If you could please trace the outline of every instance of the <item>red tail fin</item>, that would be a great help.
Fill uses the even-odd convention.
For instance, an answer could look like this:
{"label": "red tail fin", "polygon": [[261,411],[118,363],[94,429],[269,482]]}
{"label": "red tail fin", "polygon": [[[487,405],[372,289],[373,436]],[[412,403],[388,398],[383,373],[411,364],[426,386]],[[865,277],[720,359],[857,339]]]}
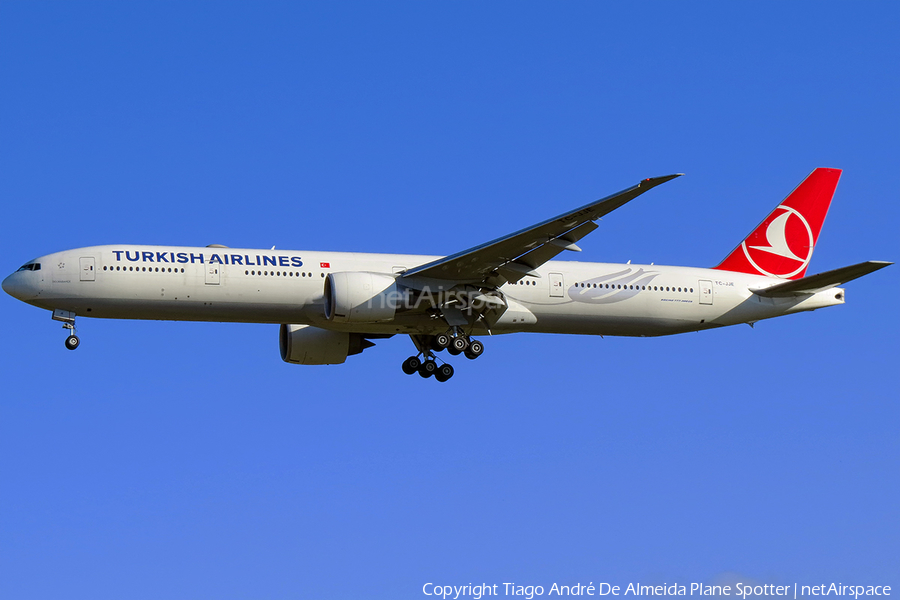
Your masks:
{"label": "red tail fin", "polygon": [[714,269],[778,277],[788,279],[798,279],[804,276],[842,171],[838,169],[817,168],[775,208],[761,224]]}

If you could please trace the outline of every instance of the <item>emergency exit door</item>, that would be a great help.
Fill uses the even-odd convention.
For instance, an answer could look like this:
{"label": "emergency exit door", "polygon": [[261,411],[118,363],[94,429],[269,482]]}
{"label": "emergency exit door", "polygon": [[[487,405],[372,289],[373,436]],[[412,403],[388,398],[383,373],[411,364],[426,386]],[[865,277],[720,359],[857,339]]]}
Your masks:
{"label": "emergency exit door", "polygon": [[220,276],[221,264],[211,264],[206,266],[206,270],[205,283],[208,285],[219,285],[220,281]]}
{"label": "emergency exit door", "polygon": [[95,281],[95,257],[82,257],[79,259],[80,271],[80,281]]}

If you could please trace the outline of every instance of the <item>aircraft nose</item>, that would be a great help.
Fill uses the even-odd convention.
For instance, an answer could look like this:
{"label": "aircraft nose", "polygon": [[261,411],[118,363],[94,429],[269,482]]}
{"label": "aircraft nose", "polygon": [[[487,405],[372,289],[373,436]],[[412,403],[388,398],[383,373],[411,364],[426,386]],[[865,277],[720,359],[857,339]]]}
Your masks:
{"label": "aircraft nose", "polygon": [[11,296],[20,300],[25,300],[29,295],[27,287],[23,281],[20,273],[13,273],[5,278],[1,284],[4,291]]}

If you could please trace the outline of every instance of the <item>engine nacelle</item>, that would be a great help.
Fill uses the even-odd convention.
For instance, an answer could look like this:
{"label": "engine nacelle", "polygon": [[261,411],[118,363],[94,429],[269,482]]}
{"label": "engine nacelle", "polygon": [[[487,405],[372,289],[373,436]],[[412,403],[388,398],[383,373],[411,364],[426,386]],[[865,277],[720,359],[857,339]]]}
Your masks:
{"label": "engine nacelle", "polygon": [[340,364],[345,362],[347,356],[357,354],[374,344],[357,333],[337,332],[306,325],[281,324],[279,342],[281,357],[286,362],[294,364],[319,365],[328,364]]}
{"label": "engine nacelle", "polygon": [[326,318],[337,323],[369,323],[389,321],[393,319],[402,297],[399,292],[395,277],[387,274],[364,272],[338,272],[328,274],[324,288]]}

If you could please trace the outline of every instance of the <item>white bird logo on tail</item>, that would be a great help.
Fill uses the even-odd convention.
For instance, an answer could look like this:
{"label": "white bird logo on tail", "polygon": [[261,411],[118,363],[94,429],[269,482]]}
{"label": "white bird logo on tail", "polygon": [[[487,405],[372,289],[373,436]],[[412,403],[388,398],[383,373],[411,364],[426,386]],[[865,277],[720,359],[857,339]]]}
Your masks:
{"label": "white bird logo on tail", "polygon": [[792,214],[791,212],[785,212],[772,220],[768,226],[766,232],[766,240],[770,246],[750,246],[751,249],[759,250],[767,252],[783,257],[803,262],[805,259],[798,256],[789,248],[786,236],[786,230],[787,222]]}

